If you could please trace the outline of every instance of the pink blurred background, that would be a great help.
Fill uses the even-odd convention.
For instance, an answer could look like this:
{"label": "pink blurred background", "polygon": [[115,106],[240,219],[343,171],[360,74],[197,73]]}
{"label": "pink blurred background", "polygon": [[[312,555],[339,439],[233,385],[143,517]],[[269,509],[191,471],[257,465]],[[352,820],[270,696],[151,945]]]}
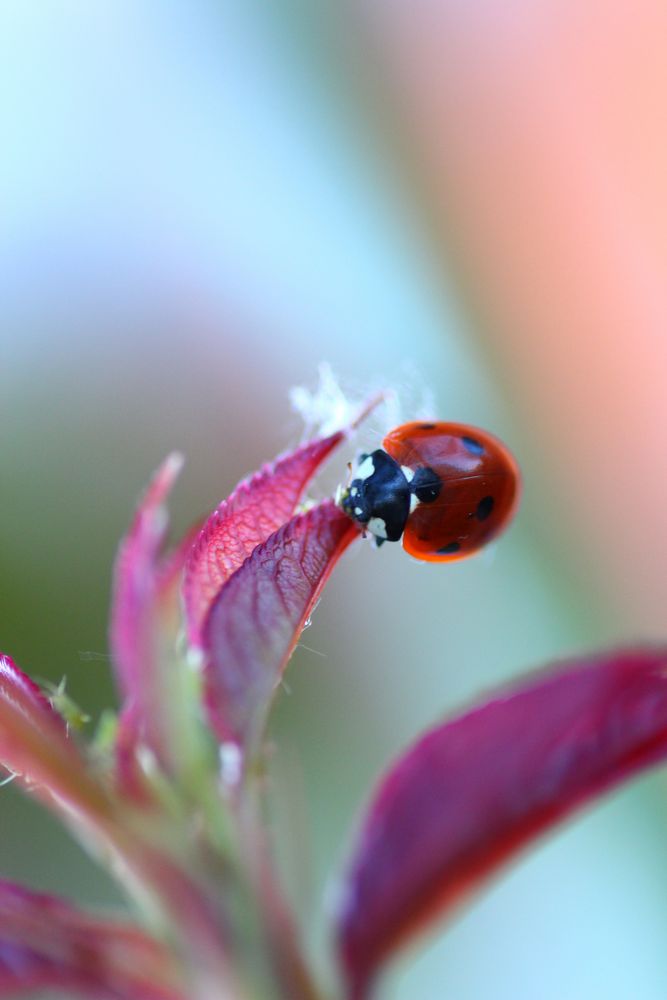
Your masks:
{"label": "pink blurred background", "polygon": [[656,0],[525,4],[473,0],[467,3],[365,3],[368,36],[398,119],[397,142],[407,153],[423,185],[420,196],[429,205],[437,244],[453,261],[501,379],[544,454],[546,512],[561,522],[556,541],[583,582],[645,634],[664,635],[667,550],[667,465],[664,461],[667,423],[667,144],[664,123],[667,104],[667,7]]}

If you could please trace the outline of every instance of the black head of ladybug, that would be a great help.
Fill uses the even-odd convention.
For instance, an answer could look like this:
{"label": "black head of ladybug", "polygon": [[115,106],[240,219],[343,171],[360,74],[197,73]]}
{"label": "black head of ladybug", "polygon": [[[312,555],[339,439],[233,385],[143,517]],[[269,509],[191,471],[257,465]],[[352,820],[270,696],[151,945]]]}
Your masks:
{"label": "black head of ladybug", "polygon": [[349,516],[363,525],[380,541],[398,541],[402,536],[411,506],[411,487],[401,466],[382,449],[378,449],[371,453],[360,456],[359,464],[348,487],[341,496],[340,505]]}

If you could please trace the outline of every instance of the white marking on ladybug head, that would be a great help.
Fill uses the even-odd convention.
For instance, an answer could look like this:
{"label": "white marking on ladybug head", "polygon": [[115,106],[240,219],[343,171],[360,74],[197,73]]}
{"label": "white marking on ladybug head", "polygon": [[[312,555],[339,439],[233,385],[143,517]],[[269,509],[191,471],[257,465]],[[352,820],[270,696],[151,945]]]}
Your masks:
{"label": "white marking on ladybug head", "polygon": [[410,498],[410,505],[409,512],[412,513],[420,503],[416,493],[411,493]]}
{"label": "white marking on ladybug head", "polygon": [[357,469],[354,474],[354,479],[367,480],[375,473],[375,466],[372,458],[369,454],[364,460]]}
{"label": "white marking on ladybug head", "polygon": [[358,506],[354,508],[354,515],[358,517],[362,515],[362,508]]}
{"label": "white marking on ladybug head", "polygon": [[381,517],[371,517],[367,524],[367,529],[375,536],[383,539],[387,539],[386,523]]}
{"label": "white marking on ladybug head", "polygon": [[401,466],[401,470],[403,473],[408,483],[410,483],[414,477],[416,471],[406,466]]}

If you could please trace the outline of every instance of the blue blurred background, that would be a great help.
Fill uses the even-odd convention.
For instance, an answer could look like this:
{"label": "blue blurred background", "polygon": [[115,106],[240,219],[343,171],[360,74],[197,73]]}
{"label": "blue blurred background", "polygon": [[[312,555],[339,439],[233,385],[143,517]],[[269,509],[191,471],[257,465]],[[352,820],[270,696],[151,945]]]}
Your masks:
{"label": "blue blurred background", "polygon": [[[326,5],[291,2],[8,2],[0,4],[0,617],[2,647],[34,676],[60,680],[94,716],[114,698],[105,643],[111,567],[117,544],[147,477],[169,450],[183,449],[188,463],[173,506],[177,531],[219,501],[243,475],[300,438],[302,427],[286,401],[291,385],[316,385],[318,363],[328,361],[354,395],[383,384],[397,388],[405,420],[432,397],[434,415],[489,427],[511,445],[524,469],[525,499],[517,523],[491,554],[449,567],[416,564],[397,547],[351,552],[339,567],[289,670],[274,722],[273,826],[286,880],[324,967],[326,933],[322,907],[365,795],[389,759],[435,719],[509,678],[558,656],[661,633],[664,460],[664,356],[654,332],[664,314],[657,241],[621,242],[626,289],[595,263],[637,174],[610,190],[611,213],[591,208],[584,239],[561,244],[539,220],[541,182],[553,225],[577,224],[577,168],[566,185],[547,171],[548,149],[575,149],[590,173],[598,146],[576,146],[575,125],[592,143],[597,135],[566,113],[606,76],[570,77],[572,93],[554,93],[521,56],[541,41],[555,62],[566,31],[548,36],[535,11],[525,21],[501,4],[427,4],[412,23],[407,4]],[[449,928],[398,961],[384,985],[386,998],[659,1000],[667,987],[667,862],[663,776],[652,775],[615,794],[535,850]],[[39,809],[8,786],[0,790],[1,874],[103,906],[121,904],[113,886]],[[568,253],[587,255],[601,285],[599,297],[572,296]],[[529,106],[553,111],[538,138],[542,158],[531,157],[532,119],[494,117],[505,93],[504,114]],[[654,304],[649,323],[630,323],[629,287]],[[527,203],[510,184],[492,185],[513,175],[534,185]],[[627,306],[618,337],[599,303],[616,316],[619,294]],[[632,201],[623,234],[635,233],[644,215]],[[615,110],[610,96],[608,128],[623,130],[627,109]],[[617,5],[618,38],[597,40],[623,50],[623,4]],[[437,11],[440,47],[427,44]],[[524,75],[507,78],[508,58]],[[568,17],[543,3],[544,17]]]}

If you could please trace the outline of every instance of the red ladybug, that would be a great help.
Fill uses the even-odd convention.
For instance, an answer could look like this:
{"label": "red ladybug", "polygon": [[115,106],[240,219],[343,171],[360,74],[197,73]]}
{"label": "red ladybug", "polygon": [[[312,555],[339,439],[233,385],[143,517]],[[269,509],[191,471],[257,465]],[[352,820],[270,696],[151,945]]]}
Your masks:
{"label": "red ladybug", "polygon": [[520,486],[520,475],[516,462],[505,446],[488,432],[463,424],[444,422],[420,422],[414,421],[394,429],[384,438],[383,448],[361,456],[348,487],[341,492],[339,502],[343,510],[375,536],[378,544],[402,539],[405,550],[418,559],[437,562],[452,561],[474,554],[508,525],[516,509]]}

